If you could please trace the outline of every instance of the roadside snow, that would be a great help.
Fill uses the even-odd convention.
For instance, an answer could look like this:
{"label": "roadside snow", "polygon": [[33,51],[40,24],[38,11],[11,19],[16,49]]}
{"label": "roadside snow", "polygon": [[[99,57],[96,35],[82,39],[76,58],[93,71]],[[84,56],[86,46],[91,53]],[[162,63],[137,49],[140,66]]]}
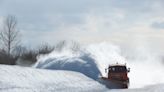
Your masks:
{"label": "roadside snow", "polygon": [[80,73],[76,72],[69,71],[55,70],[51,71],[53,70],[34,69],[28,68],[23,67],[13,66],[0,65],[0,92],[102,92],[107,91],[107,87],[106,89],[104,86],[93,80]]}

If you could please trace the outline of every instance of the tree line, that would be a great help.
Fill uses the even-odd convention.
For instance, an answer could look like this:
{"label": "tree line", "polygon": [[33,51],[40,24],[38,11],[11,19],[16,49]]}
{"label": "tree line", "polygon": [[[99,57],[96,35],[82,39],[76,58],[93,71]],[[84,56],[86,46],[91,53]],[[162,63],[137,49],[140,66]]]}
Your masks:
{"label": "tree line", "polygon": [[70,43],[64,40],[65,41],[60,41],[60,42],[53,46],[51,46],[47,43],[43,43],[36,48],[32,49],[26,47],[21,44],[21,34],[18,28],[18,23],[16,17],[12,15],[8,15],[4,20],[2,24],[3,25],[0,25],[0,59],[0,64],[6,64],[10,65],[23,64],[29,65],[34,64],[37,60],[37,56],[41,54],[46,54],[50,53],[55,50],[56,51],[62,51],[65,46],[70,45],[69,49],[74,52],[72,53],[79,51],[80,47],[80,46],[77,42],[73,41],[70,42]]}
{"label": "tree line", "polygon": [[0,27],[1,27],[0,34],[0,64],[4,64],[15,65],[17,63],[18,59],[22,59],[19,61],[24,61],[34,63],[36,62],[36,59],[37,55],[41,54],[45,54],[49,53],[54,50],[54,47],[51,47],[51,46],[47,44],[43,44],[37,49],[33,50],[35,49],[30,49],[26,47],[22,46],[21,42],[20,31],[18,29],[18,23],[16,17],[12,15],[8,15],[4,20],[1,26]]}

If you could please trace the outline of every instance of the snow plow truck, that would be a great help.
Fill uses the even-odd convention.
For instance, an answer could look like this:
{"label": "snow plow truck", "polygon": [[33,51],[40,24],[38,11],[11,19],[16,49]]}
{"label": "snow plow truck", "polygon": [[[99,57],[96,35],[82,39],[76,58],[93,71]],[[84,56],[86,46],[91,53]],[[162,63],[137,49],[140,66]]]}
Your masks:
{"label": "snow plow truck", "polygon": [[106,87],[114,89],[116,88],[117,89],[128,88],[129,86],[129,82],[128,73],[130,72],[130,68],[127,69],[126,64],[121,64],[115,63],[117,64],[109,65],[109,66],[106,70],[105,68],[105,73],[107,73],[107,77],[101,77],[100,82],[106,85]]}

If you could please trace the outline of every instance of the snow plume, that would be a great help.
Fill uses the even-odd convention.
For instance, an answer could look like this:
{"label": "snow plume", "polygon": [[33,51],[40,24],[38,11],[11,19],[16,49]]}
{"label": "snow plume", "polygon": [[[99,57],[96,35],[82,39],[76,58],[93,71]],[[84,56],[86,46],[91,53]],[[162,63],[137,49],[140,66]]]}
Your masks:
{"label": "snow plume", "polygon": [[56,46],[56,48],[53,52],[48,55],[46,55],[42,56],[42,55],[38,57],[38,61],[35,65],[35,67],[40,68],[48,69],[63,70],[68,70],[80,72],[91,78],[96,80],[98,77],[100,73],[99,69],[97,67],[95,60],[91,55],[91,54],[84,49],[80,48],[77,43],[71,42],[62,42]]}
{"label": "snow plume", "polygon": [[97,79],[99,75],[106,76],[105,72],[105,68],[107,68],[109,64],[113,64],[117,62],[121,64],[127,64],[127,66],[131,68],[131,70],[129,74],[130,82],[130,88],[137,88],[145,86],[150,85],[161,83],[164,83],[164,76],[163,71],[164,73],[164,68],[162,64],[161,65],[161,60],[158,54],[155,54],[149,51],[147,48],[143,48],[135,47],[132,50],[128,49],[123,49],[118,46],[108,43],[105,42],[97,44],[92,44],[85,46],[75,46],[75,44],[71,42],[66,42],[66,44],[60,45],[51,53],[47,55],[41,55],[38,57],[38,61],[35,65],[35,67],[39,68],[63,70],[68,70],[80,72],[89,77],[96,80]]}
{"label": "snow plume", "polygon": [[86,48],[88,52],[90,52],[96,61],[96,63],[98,66],[102,76],[106,76],[105,69],[106,67],[107,69],[110,64],[114,64],[116,63],[125,64],[127,62],[125,58],[121,56],[121,51],[119,47],[115,45],[104,42],[99,44],[93,44],[86,47],[88,48]]}

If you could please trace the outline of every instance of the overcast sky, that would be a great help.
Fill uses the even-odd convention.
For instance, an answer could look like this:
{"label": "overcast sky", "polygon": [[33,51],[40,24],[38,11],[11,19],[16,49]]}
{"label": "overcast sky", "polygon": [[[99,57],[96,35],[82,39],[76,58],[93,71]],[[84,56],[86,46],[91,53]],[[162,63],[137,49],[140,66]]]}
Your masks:
{"label": "overcast sky", "polygon": [[16,15],[18,22],[18,27],[22,35],[22,42],[27,45],[31,44],[35,45],[42,42],[55,43],[61,40],[73,40],[77,41],[81,43],[93,43],[105,41],[109,42],[108,41],[121,44],[124,43],[134,43],[143,41],[144,42],[151,42],[151,44],[157,44],[157,46],[163,46],[164,38],[164,0],[0,0],[0,25],[5,16],[9,15]]}

